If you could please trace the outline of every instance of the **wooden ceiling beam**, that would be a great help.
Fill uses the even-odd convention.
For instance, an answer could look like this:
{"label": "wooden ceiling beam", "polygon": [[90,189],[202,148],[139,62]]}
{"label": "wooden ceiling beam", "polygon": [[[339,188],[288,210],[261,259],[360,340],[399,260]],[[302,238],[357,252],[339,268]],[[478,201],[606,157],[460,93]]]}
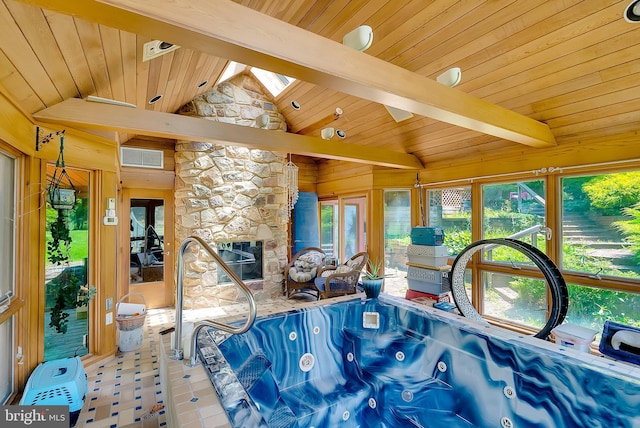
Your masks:
{"label": "wooden ceiling beam", "polygon": [[358,145],[277,131],[266,130],[218,122],[192,117],[114,105],[91,102],[78,99],[69,99],[34,114],[36,121],[78,128],[92,128],[106,130],[113,130],[141,135],[246,147],[317,157],[405,169],[422,169],[422,163],[414,155],[377,148],[364,148]]}
{"label": "wooden ceiling beam", "polygon": [[372,101],[391,106],[465,128],[534,147],[556,146],[555,138],[546,124],[478,98],[377,58],[228,0],[87,0],[79,1],[57,0],[22,0],[39,6],[135,33],[140,34],[265,69]]}

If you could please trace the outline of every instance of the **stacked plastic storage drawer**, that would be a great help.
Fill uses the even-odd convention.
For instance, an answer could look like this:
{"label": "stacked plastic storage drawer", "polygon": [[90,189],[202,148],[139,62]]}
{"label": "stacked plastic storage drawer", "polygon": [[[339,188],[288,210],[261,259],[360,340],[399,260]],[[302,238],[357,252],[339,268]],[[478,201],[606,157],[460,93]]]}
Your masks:
{"label": "stacked plastic storage drawer", "polygon": [[40,363],[28,379],[20,405],[69,405],[70,427],[75,426],[88,391],[88,385],[86,372],[79,356]]}
{"label": "stacked plastic storage drawer", "polygon": [[448,274],[450,267],[446,265],[449,256],[448,249],[443,245],[444,239],[444,232],[442,228],[438,227],[413,227],[411,233],[411,245],[407,246],[408,270],[407,277],[409,290],[427,294],[435,300],[450,291],[450,284]]}

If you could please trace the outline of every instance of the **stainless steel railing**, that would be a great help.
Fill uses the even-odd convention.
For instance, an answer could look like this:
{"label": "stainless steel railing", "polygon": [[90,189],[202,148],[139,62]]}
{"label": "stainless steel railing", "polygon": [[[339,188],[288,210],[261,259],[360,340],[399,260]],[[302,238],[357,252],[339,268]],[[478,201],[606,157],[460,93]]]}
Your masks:
{"label": "stainless steel railing", "polygon": [[172,358],[178,360],[182,360],[184,356],[182,345],[183,301],[184,277],[184,255],[187,249],[191,244],[196,243],[200,245],[217,263],[225,272],[232,282],[236,284],[243,292],[247,298],[249,306],[249,316],[244,325],[237,327],[227,324],[211,320],[203,320],[195,323],[190,345],[190,358],[189,365],[197,365],[196,344],[197,335],[200,329],[206,326],[210,326],[232,334],[240,334],[246,332],[253,324],[255,320],[257,310],[255,300],[251,292],[244,282],[239,278],[210,246],[200,238],[196,236],[192,236],[185,239],[180,246],[178,254],[177,279],[176,300],[176,310],[175,315],[176,321],[173,351],[174,351]]}

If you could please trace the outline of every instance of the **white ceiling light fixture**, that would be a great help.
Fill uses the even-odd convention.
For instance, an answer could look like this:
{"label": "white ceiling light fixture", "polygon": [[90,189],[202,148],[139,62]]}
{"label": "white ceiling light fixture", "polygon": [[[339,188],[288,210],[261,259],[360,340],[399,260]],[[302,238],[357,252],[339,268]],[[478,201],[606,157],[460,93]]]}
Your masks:
{"label": "white ceiling light fixture", "polygon": [[148,61],[155,58],[163,55],[179,48],[180,46],[169,43],[164,41],[158,40],[155,40],[148,42],[143,45],[143,62]]}
{"label": "white ceiling light fixture", "polygon": [[625,9],[624,14],[624,18],[627,22],[632,23],[636,23],[640,22],[640,0],[633,0]]}
{"label": "white ceiling light fixture", "polygon": [[442,84],[446,86],[453,87],[459,84],[461,80],[461,69],[457,66],[446,71],[439,75],[436,79],[437,82]]}
{"label": "white ceiling light fixture", "polygon": [[333,136],[335,131],[334,128],[330,127],[326,128],[323,128],[321,131],[321,135],[322,139],[327,140],[331,139]]}
{"label": "white ceiling light fixture", "polygon": [[359,51],[364,51],[370,47],[372,43],[373,39],[373,31],[371,27],[367,25],[362,25],[348,33],[343,37],[343,44]]}

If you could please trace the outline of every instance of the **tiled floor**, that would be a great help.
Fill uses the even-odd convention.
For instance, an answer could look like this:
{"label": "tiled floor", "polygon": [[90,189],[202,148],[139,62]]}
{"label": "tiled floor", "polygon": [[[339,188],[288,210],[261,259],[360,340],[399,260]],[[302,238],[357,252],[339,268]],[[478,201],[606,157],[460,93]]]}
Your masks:
{"label": "tiled floor", "polygon": [[[146,317],[143,335],[143,345],[139,350],[122,353],[105,362],[87,368],[89,391],[76,426],[90,428],[113,427],[123,428],[142,427],[146,428],[167,426],[167,414],[164,407],[166,400],[160,378],[160,341],[164,338],[158,334],[160,330],[174,325],[174,308],[149,310]],[[311,304],[309,300],[304,298],[287,300],[283,298],[258,303],[258,316],[289,310],[298,306]],[[247,307],[243,305],[195,311],[185,311],[185,320],[203,318],[232,317],[243,313]],[[386,280],[386,292],[397,295],[403,295],[406,288],[406,281],[397,281]],[[216,403],[203,407],[205,413],[220,411]],[[180,385],[173,385],[172,400],[178,399]],[[192,413],[206,425],[207,415]],[[180,424],[189,423],[184,418],[189,412],[180,416]],[[189,388],[193,388],[193,379],[190,379]],[[191,390],[182,392],[195,396]],[[208,403],[198,402],[199,408]],[[207,378],[202,382],[210,382]]]}
{"label": "tiled floor", "polygon": [[108,427],[161,427],[166,425],[163,406],[165,401],[160,381],[158,348],[159,330],[172,324],[172,309],[148,310],[143,335],[143,346],[137,351],[122,353],[107,361],[87,369],[89,392],[75,427],[89,427],[93,428]]}

